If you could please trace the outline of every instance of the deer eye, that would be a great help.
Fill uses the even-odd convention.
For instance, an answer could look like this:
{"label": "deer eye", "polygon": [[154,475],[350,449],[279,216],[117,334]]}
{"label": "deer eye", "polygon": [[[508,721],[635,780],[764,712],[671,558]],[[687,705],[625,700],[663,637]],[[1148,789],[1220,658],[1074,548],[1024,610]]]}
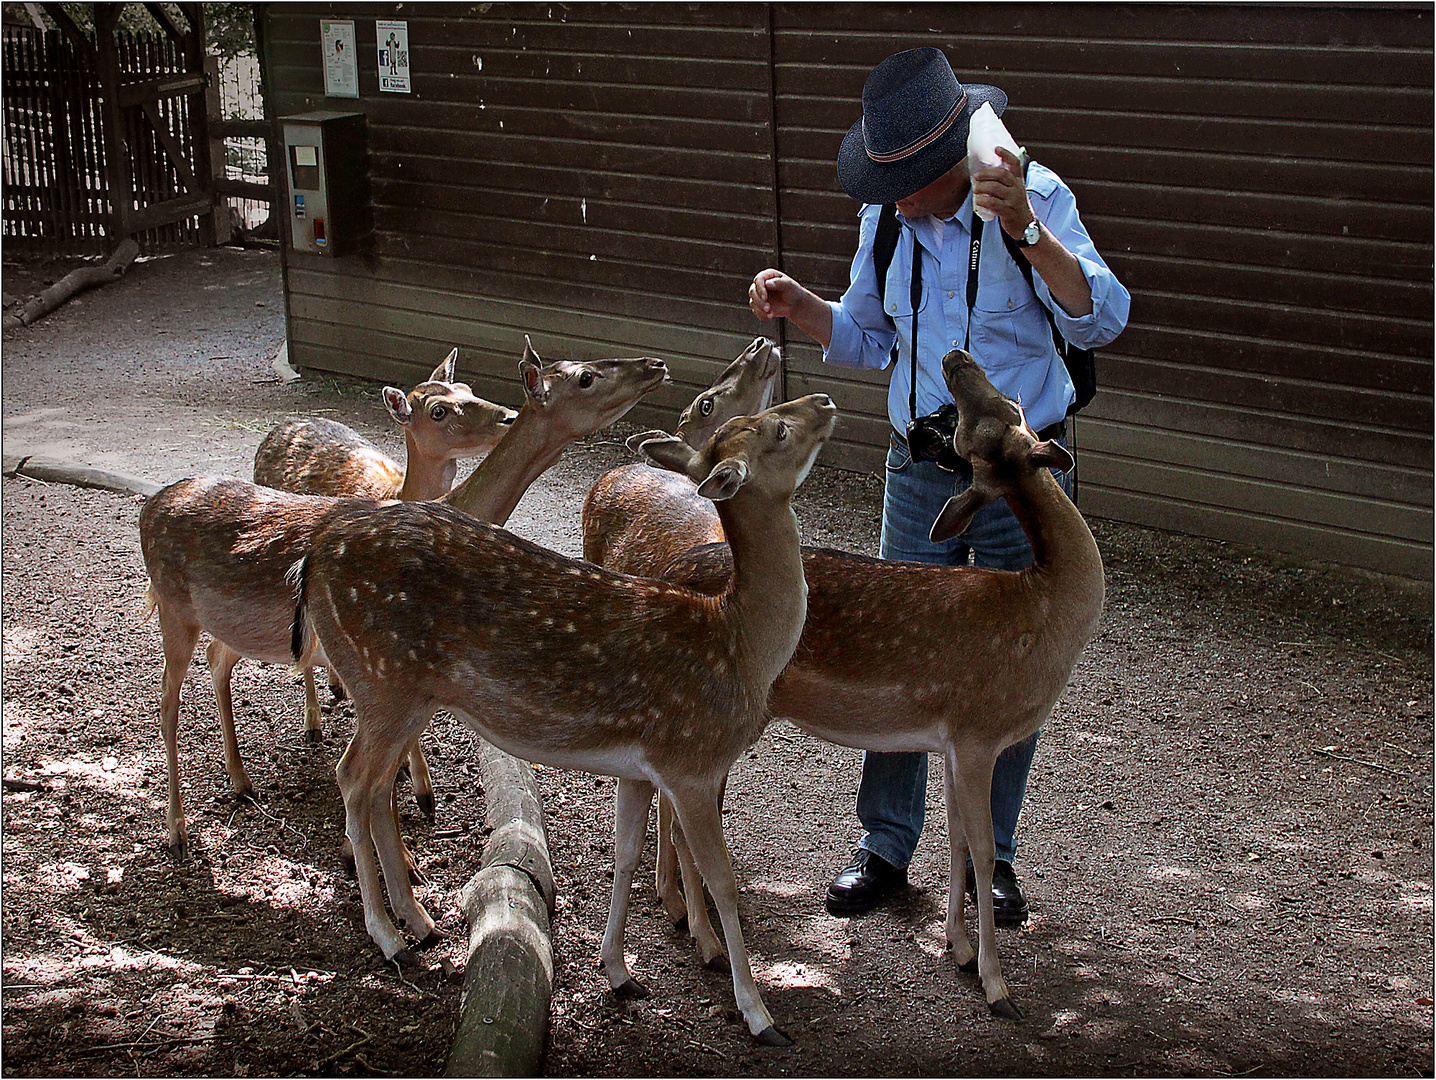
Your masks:
{"label": "deer eye", "polygon": [[581,388],[588,388],[593,384],[595,376],[593,372],[589,370],[584,370],[579,377],[579,384]]}
{"label": "deer eye", "polygon": [[787,440],[789,433],[788,426],[784,423],[779,422],[776,432],[776,440],[780,442]]}
{"label": "deer eye", "polygon": [[711,415],[714,408],[714,404],[712,398],[703,398],[699,404],[699,411],[702,416],[707,417]]}
{"label": "deer eye", "polygon": [[437,404],[432,407],[430,414],[432,419],[436,422],[442,421],[448,413],[448,408],[442,404]]}

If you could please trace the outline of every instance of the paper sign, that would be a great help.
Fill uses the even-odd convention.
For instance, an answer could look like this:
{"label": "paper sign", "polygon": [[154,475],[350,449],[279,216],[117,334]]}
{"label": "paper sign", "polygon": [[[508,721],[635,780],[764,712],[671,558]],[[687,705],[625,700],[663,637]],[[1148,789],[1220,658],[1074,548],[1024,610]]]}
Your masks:
{"label": "paper sign", "polygon": [[379,85],[380,91],[411,93],[410,62],[407,21],[394,21],[376,20]]}
{"label": "paper sign", "polygon": [[359,98],[357,67],[358,63],[354,21],[320,20],[326,96],[336,97]]}

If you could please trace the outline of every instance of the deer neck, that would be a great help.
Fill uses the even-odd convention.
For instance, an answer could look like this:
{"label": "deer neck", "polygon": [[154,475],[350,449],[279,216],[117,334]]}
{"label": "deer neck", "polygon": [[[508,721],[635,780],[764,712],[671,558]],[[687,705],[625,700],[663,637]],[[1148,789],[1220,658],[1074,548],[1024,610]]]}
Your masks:
{"label": "deer neck", "polygon": [[1047,469],[1041,469],[1024,478],[1015,491],[1009,491],[1007,502],[1030,540],[1034,558],[1033,573],[1090,585],[1095,583],[1100,597],[1103,579],[1102,562],[1095,541],[1085,520]]}
{"label": "deer neck", "polygon": [[751,686],[764,695],[790,659],[801,636],[807,608],[807,585],[804,575],[798,523],[788,500],[743,491],[715,505],[732,553],[733,577],[723,605],[735,632]]}
{"label": "deer neck", "polygon": [[503,525],[533,482],[560,459],[565,448],[573,441],[571,436],[546,422],[530,404],[526,403],[499,443],[461,485],[446,495],[442,501],[483,521]]}
{"label": "deer neck", "polygon": [[457,461],[452,458],[427,455],[418,446],[411,433],[406,430],[406,463],[402,483],[394,497],[407,501],[429,501],[436,500],[447,494],[453,486],[457,473]]}

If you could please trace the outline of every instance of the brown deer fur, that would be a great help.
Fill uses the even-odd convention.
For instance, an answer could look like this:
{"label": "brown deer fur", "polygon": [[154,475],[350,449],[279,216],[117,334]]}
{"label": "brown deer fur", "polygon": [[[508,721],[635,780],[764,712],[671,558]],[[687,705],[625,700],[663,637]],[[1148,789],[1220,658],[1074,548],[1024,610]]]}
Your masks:
{"label": "brown deer fur", "polygon": [[[982,504],[1004,495],[1032,542],[1035,562],[1028,570],[1010,572],[885,561],[824,549],[804,548],[803,561],[810,590],[808,620],[793,660],[772,688],[770,709],[811,733],[840,744],[875,750],[943,753],[952,859],[947,931],[956,960],[965,965],[973,955],[963,921],[964,848],[971,850],[979,900],[979,969],[989,1003],[997,1012],[1015,1012],[997,961],[991,912],[992,839],[989,794],[993,764],[1001,750],[1039,728],[1063,690],[1083,646],[1095,630],[1105,592],[1100,554],[1084,521],[1047,469],[1071,465],[1059,444],[1038,443],[1016,406],[999,395],[967,353],[953,351],[944,360],[944,372],[961,414],[954,448],[973,463],[974,485],[947,508],[933,531],[955,536]],[[627,516],[677,524],[623,540],[603,538],[608,551],[644,550],[639,566],[703,593],[721,591],[730,572],[728,549],[712,540],[712,512],[699,500]],[[702,903],[684,874],[689,925],[709,961],[717,946]],[[685,912],[670,873],[659,888],[671,917]],[[667,810],[660,805],[660,844],[665,840]],[[585,536],[604,526],[585,520]]]}
{"label": "brown deer fur", "polygon": [[[149,580],[146,594],[152,610],[158,610],[164,650],[161,726],[167,754],[169,844],[177,857],[185,854],[188,839],[178,781],[178,716],[180,688],[200,633],[205,632],[233,653],[273,663],[289,663],[294,592],[285,575],[307,551],[315,531],[328,516],[355,501],[286,493],[234,478],[212,477],[178,481],[149,498],[140,513],[140,542]],[[585,434],[611,421],[668,378],[662,361],[645,358],[578,364],[562,362],[542,368],[528,341],[520,367],[529,399],[504,441],[524,422],[529,442],[540,444],[545,415],[556,418],[546,451],[554,461],[576,431]],[[235,743],[232,720],[224,725],[226,768],[237,792],[251,788]],[[233,716],[229,700],[221,700],[221,719]],[[581,387],[583,371],[593,371],[594,378]],[[378,502],[361,499],[358,504],[372,509]],[[511,467],[526,467],[510,455]]]}
{"label": "brown deer fur", "polygon": [[767,721],[766,694],[800,637],[806,592],[791,497],[833,426],[835,410],[827,395],[814,395],[726,423],[700,452],[673,436],[643,443],[648,459],[699,481],[698,493],[716,500],[734,557],[731,584],[720,596],[704,597],[666,583],[620,575],[553,553],[437,504],[393,504],[373,513],[340,513],[321,532],[300,571],[301,609],[355,702],[355,733],[337,769],[369,932],[388,959],[405,953],[404,941],[385,911],[374,856],[376,847],[393,910],[422,941],[436,932],[403,872],[402,849],[388,810],[389,789],[404,746],[437,709],[448,709],[497,746],[524,759],[622,777],[634,796],[618,813],[613,901],[601,956],[615,990],[633,990],[621,947],[629,888],[645,829],[648,802],[655,786],[671,799],[718,908],[732,962],[735,996],[752,1033],[764,1041],[781,1041],[752,979],[737,914],[736,889],[719,818],[719,791],[729,765],[758,737]]}

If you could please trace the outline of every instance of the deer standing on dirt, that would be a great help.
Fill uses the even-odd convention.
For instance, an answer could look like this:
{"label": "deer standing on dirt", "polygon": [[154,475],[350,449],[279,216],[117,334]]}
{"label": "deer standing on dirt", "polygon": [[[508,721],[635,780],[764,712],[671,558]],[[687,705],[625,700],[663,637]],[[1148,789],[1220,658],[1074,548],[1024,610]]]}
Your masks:
{"label": "deer standing on dirt", "polygon": [[[179,858],[187,853],[187,831],[179,789],[178,723],[181,686],[200,634],[205,632],[233,653],[271,663],[292,663],[293,588],[285,576],[309,548],[317,526],[342,507],[376,508],[379,502],[287,493],[228,476],[182,480],[149,497],[140,514],[140,543],[149,579],[146,595],[150,610],[158,610],[165,655],[160,710],[167,760],[169,849]],[[481,465],[489,465],[517,431],[529,452],[540,452],[550,465],[573,439],[613,422],[646,394],[668,380],[664,362],[649,358],[554,363],[545,368],[527,340],[520,371],[528,400],[501,443]],[[536,476],[530,461],[512,453],[500,457],[505,469],[489,469],[487,482],[475,480],[479,470],[450,494],[478,501],[485,497],[485,484],[504,490],[496,504],[510,511],[523,491],[515,475]],[[234,737],[232,712],[226,699],[220,709],[227,772],[237,795],[253,791]]]}
{"label": "deer standing on dirt", "polygon": [[[425,381],[406,394],[392,386],[383,387],[382,397],[389,414],[404,430],[407,466],[402,466],[347,425],[323,418],[291,418],[272,428],[255,452],[254,483],[292,493],[389,500],[435,500],[453,487],[460,458],[487,453],[504,437],[517,412],[475,397],[467,384],[455,382],[456,347]],[[217,699],[229,701],[230,671],[241,657],[215,639],[207,654]],[[409,759],[416,799],[426,816],[433,816],[434,801],[426,763],[418,742],[410,750]],[[321,729],[320,709],[312,670],[303,672],[306,732],[311,741],[319,740]],[[343,690],[331,678],[331,687],[337,694]]]}
{"label": "deer standing on dirt", "polygon": [[833,427],[837,409],[820,393],[728,422],[697,452],[679,438],[656,433],[641,448],[651,462],[694,479],[699,495],[715,501],[734,558],[730,585],[712,598],[658,581],[621,575],[554,553],[437,504],[393,504],[371,512],[339,512],[321,532],[300,569],[295,651],[306,660],[317,642],[349,691],[355,707],[354,733],[337,769],[368,931],[387,959],[407,957],[405,941],[384,909],[375,849],[394,912],[422,943],[435,937],[434,923],[414,896],[387,801],[404,747],[438,709],[447,709],[499,748],[522,759],[623,778],[617,815],[613,896],[600,956],[611,984],[619,994],[644,993],[625,965],[623,937],[631,881],[644,839],[649,802],[656,787],[671,800],[717,907],[730,955],[735,997],[752,1034],[764,1043],[786,1043],[763,1004],[749,966],[737,910],[737,889],[720,823],[720,789],[731,762],[759,737],[768,720],[766,693],[798,642],[804,619],[806,589],[791,498]]}
{"label": "deer standing on dirt", "polygon": [[[965,851],[972,855],[978,913],[977,967],[989,1006],[999,1015],[1020,1016],[1000,971],[990,893],[994,859],[990,803],[991,772],[999,752],[1038,729],[1063,691],[1085,643],[1095,632],[1105,594],[1101,557],[1086,523],[1048,471],[1070,469],[1071,457],[1059,443],[1037,441],[1018,407],[1000,395],[968,354],[955,350],[944,359],[943,371],[960,413],[953,448],[973,464],[972,486],[949,502],[932,528],[934,542],[957,536],[980,507],[1004,495],[1033,544],[1034,564],[1019,572],[884,561],[826,549],[803,548],[803,562],[810,590],[808,617],[801,643],[770,695],[770,710],[810,733],[842,745],[879,751],[921,751],[943,753],[951,864],[946,933],[956,961],[967,970],[974,956],[964,922]],[[600,536],[606,551],[641,552],[631,563],[703,593],[721,592],[731,571],[727,548],[711,542],[714,523],[707,505],[692,498],[647,508],[586,506],[585,537]],[[670,870],[658,889],[670,918],[688,923],[710,967],[719,950],[699,891],[689,877],[680,834],[673,833],[687,899],[678,898]],[[650,531],[623,539],[607,534],[606,521],[643,521]],[[671,812],[660,799],[660,845],[669,837]],[[619,790],[619,802],[635,797]]]}

